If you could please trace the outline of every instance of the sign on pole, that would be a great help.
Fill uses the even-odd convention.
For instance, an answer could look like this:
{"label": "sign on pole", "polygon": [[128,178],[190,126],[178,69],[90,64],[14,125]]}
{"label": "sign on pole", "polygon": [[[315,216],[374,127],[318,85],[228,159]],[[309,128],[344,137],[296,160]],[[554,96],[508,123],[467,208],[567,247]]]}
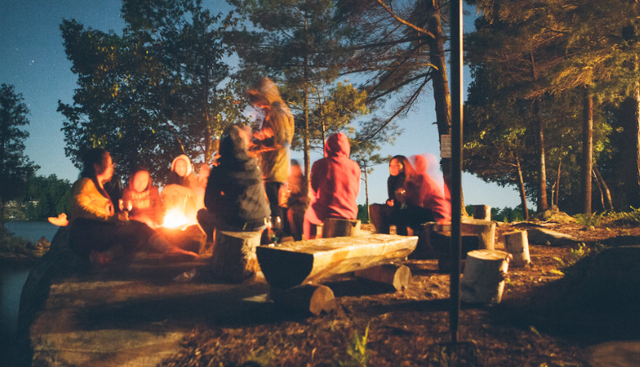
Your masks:
{"label": "sign on pole", "polygon": [[451,135],[441,135],[440,144],[440,157],[443,158],[451,158],[452,156],[451,143]]}

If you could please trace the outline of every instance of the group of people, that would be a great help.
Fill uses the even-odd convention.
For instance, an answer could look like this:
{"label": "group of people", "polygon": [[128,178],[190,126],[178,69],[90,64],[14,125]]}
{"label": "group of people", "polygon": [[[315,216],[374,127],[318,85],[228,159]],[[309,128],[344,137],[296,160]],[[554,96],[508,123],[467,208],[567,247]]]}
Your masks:
{"label": "group of people", "polygon": [[[275,84],[269,78],[263,78],[246,93],[250,104],[264,112],[264,120],[259,131],[254,132],[248,127],[234,125],[225,129],[219,141],[219,148],[213,166],[203,165],[197,177],[188,157],[182,154],[173,160],[168,184],[161,192],[152,184],[149,172],[145,167],[139,166],[130,174],[128,186],[123,190],[121,199],[109,194],[109,183],[113,174],[113,163],[109,152],[102,149],[90,149],[85,156],[80,179],[74,183],[69,216],[71,249],[80,256],[90,261],[103,263],[123,253],[145,249],[163,253],[170,258],[189,259],[199,256],[170,244],[156,228],[162,224],[165,208],[179,208],[189,218],[196,219],[211,240],[216,230],[239,231],[269,231],[279,237],[290,234],[295,240],[316,238],[316,228],[327,218],[356,219],[358,212],[356,201],[360,186],[360,167],[350,159],[350,142],[344,133],[338,133],[327,138],[324,150],[324,157],[313,164],[309,184],[305,179],[299,164],[290,160],[290,148],[294,131],[293,115],[281,97]],[[389,198],[386,204],[371,206],[371,217],[378,232],[388,233],[390,224],[396,224],[399,234],[406,234],[404,229],[431,220],[450,221],[450,208],[446,196],[426,173],[426,158],[417,155],[413,166],[405,156],[396,156],[390,161]]]}
{"label": "group of people", "polygon": [[409,228],[418,229],[420,225],[426,222],[433,222],[446,223],[451,221],[451,214],[450,195],[445,184],[441,188],[427,172],[429,166],[427,158],[421,155],[412,156],[413,164],[406,156],[398,155],[390,159],[389,168],[390,175],[387,182],[388,199],[385,204],[372,204],[369,209],[371,220],[378,233],[389,233],[391,224],[396,226],[396,234],[407,235]]}

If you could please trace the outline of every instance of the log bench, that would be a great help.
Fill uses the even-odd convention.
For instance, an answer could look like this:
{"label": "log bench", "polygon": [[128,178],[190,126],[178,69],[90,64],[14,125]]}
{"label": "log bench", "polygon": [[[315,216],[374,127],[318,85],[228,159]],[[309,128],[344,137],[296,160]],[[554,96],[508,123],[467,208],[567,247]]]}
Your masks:
{"label": "log bench", "polygon": [[404,260],[415,249],[418,237],[411,237],[380,234],[366,236],[325,238],[284,243],[278,246],[260,246],[256,248],[258,261],[263,274],[271,288],[270,295],[271,299],[282,307],[309,312],[318,316],[322,311],[329,312],[336,308],[333,292],[326,286],[316,283],[333,275],[355,272],[355,277],[385,284],[397,291],[402,291],[407,288],[411,280],[411,273],[408,267],[390,263]]}
{"label": "log bench", "polygon": [[415,249],[418,237],[399,236],[382,234],[371,235],[354,237],[341,237],[290,242],[274,247],[259,246],[256,250],[258,261],[265,278],[271,287],[283,289],[290,288],[303,284],[314,283],[333,275],[349,273],[396,261],[404,260]]}

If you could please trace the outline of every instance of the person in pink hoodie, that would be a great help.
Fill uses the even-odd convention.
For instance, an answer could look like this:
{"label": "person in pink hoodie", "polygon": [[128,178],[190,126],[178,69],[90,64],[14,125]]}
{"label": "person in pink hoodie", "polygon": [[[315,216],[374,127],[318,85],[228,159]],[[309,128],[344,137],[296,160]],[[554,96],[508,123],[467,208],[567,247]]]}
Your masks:
{"label": "person in pink hoodie", "polygon": [[451,202],[449,190],[443,182],[443,187],[439,186],[428,172],[430,166],[426,157],[422,155],[415,155],[410,158],[413,161],[416,174],[413,183],[417,187],[416,194],[419,196],[414,199],[419,206],[429,211],[434,221],[441,223],[451,223]]}
{"label": "person in pink hoodie", "polygon": [[357,163],[349,158],[350,152],[349,140],[344,133],[338,133],[329,137],[325,145],[324,157],[313,164],[311,171],[312,202],[305,214],[304,221],[304,239],[310,239],[315,238],[315,226],[322,224],[326,218],[342,218],[352,220],[357,218],[358,210],[356,200],[359,193],[361,172]]}

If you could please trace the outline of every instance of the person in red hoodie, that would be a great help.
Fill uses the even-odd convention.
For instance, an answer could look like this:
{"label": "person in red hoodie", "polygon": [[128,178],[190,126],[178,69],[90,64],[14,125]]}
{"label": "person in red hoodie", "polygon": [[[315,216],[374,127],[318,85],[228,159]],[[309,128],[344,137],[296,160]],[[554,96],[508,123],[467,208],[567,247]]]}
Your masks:
{"label": "person in red hoodie", "polygon": [[304,221],[304,239],[310,239],[315,238],[315,226],[322,224],[326,218],[342,218],[351,220],[356,219],[358,211],[356,200],[360,187],[361,171],[357,163],[349,158],[350,152],[350,144],[345,134],[338,133],[328,137],[324,151],[324,157],[313,164],[311,171],[312,202],[305,214]]}
{"label": "person in red hoodie", "polygon": [[410,157],[413,161],[416,175],[414,181],[418,191],[417,201],[419,206],[429,211],[433,221],[444,224],[451,222],[451,202],[449,190],[444,182],[442,187],[432,178],[428,171],[430,166],[426,157],[422,155],[417,155]]}

